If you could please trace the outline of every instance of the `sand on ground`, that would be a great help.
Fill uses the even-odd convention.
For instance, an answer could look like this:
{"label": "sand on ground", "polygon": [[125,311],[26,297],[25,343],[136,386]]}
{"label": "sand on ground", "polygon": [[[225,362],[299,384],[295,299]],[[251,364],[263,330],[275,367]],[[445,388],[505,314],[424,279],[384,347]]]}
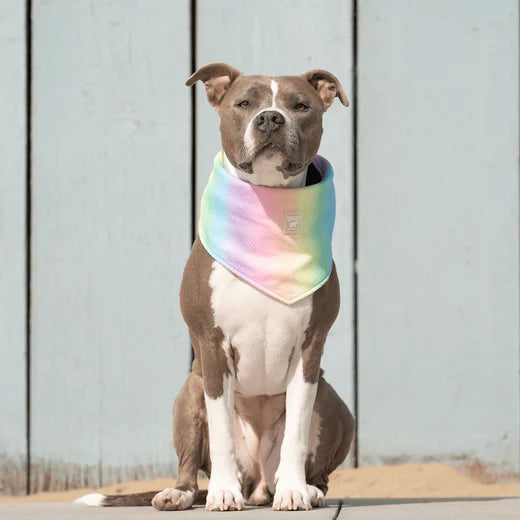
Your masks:
{"label": "sand on ground", "polygon": [[[328,498],[400,498],[443,497],[511,496],[520,497],[520,482],[502,484],[485,482],[483,478],[475,478],[451,466],[440,463],[412,464],[390,466],[371,466],[339,470],[334,472],[330,477]],[[37,493],[29,496],[1,496],[0,501],[43,502],[69,502],[87,493],[120,494],[133,493],[154,490],[160,490],[173,485],[174,479],[156,479],[147,481],[135,481],[106,486],[101,488],[86,488],[66,491]],[[208,479],[198,479],[201,489],[207,488]]]}

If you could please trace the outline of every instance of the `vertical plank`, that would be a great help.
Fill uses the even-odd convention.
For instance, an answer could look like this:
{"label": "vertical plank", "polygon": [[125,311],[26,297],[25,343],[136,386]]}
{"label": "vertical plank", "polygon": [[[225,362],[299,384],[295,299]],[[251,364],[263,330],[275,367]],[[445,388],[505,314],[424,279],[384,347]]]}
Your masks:
{"label": "vertical plank", "polygon": [[360,463],[440,460],[457,463],[479,459],[493,470],[519,470],[519,307],[518,254],[519,218],[518,201],[519,106],[518,1],[447,1],[368,0],[359,4],[359,223],[360,321],[359,337]]}
{"label": "vertical plank", "polygon": [[26,144],[26,125],[25,96],[26,89],[25,28],[25,7],[22,1],[10,0],[0,3],[0,68],[2,72],[2,101],[0,105],[0,202],[0,396],[0,494],[23,493],[26,488],[26,411],[25,402],[26,390],[25,335],[26,297],[25,254],[26,226],[25,222],[26,164],[25,156]]}
{"label": "vertical plank", "polygon": [[[236,0],[199,0],[198,19],[197,62],[199,66],[214,61],[227,62],[245,73],[270,75],[299,74],[314,68],[323,68],[331,71],[340,79],[348,96],[352,91],[352,62],[351,0],[336,0],[329,2],[327,10],[319,3],[309,0],[301,0],[295,10],[295,3],[289,0],[256,2]],[[341,311],[328,339],[322,364],[325,370],[325,376],[352,409],[354,403],[353,374],[352,307],[353,295],[352,270],[352,151],[350,146],[352,133],[352,110],[335,103],[324,116],[324,133],[320,154],[329,159],[335,169],[335,182],[337,194],[337,215],[333,246],[333,250],[341,285]],[[205,187],[215,153],[221,149],[218,116],[206,102],[203,88],[199,86],[197,100],[197,202]],[[215,28],[225,37],[215,38]]]}
{"label": "vertical plank", "polygon": [[184,264],[190,248],[190,134],[189,91],[182,85],[189,72],[188,0],[172,3],[167,0],[98,2],[94,0],[50,0],[34,3],[34,60],[33,291],[33,426],[32,431],[33,489],[56,489],[173,474],[175,461],[171,437],[171,406],[189,368],[189,342],[178,304],[178,292]]}

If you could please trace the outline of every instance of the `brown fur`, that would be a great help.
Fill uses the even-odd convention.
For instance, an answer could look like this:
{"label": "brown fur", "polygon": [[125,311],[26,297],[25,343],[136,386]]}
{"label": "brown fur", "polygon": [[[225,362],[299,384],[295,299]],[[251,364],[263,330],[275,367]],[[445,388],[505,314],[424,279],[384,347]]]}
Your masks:
{"label": "brown fur", "polygon": [[186,86],[191,86],[200,80],[204,82],[205,86],[207,99],[211,106],[217,107],[230,85],[241,73],[236,69],[225,63],[212,63],[198,69],[185,83]]}
{"label": "brown fur", "polygon": [[[211,307],[211,290],[209,286],[209,279],[213,260],[204,248],[197,237],[186,265],[180,292],[181,311],[190,331],[190,335],[196,359],[200,367],[204,383],[204,389],[209,397],[218,399],[223,393],[223,376],[230,373],[225,353],[222,344],[224,337],[222,330],[214,325],[214,319]],[[200,354],[203,348],[203,355]]]}
{"label": "brown fur", "polygon": [[[107,495],[104,500],[103,505],[105,507],[127,507],[146,506],[150,506],[152,501],[156,494],[161,491],[155,490],[157,491],[152,491],[123,495]],[[206,500],[207,490],[199,490],[193,505],[204,505]],[[169,510],[175,510],[172,506]],[[164,510],[167,510],[165,503]]]}
{"label": "brown fur", "polygon": [[[298,135],[286,135],[291,130],[284,124],[282,130],[263,136],[277,147],[283,150],[287,158],[287,165],[284,173],[291,175],[299,172],[310,164],[317,154],[322,134],[322,117],[324,106],[317,92],[310,83],[297,76],[282,76],[274,79],[280,79],[277,101],[281,106],[291,107],[298,102],[305,102],[311,109],[305,112],[296,112],[292,115],[298,119]],[[244,135],[250,116],[250,111],[237,108],[235,104],[245,97],[250,99],[254,96],[256,103],[252,105],[251,110],[256,110],[263,104],[267,107],[273,97],[269,78],[254,75],[248,76],[243,75],[238,77],[229,87],[219,104],[218,111],[221,117],[220,126],[223,147],[230,162],[236,167],[249,172],[254,155],[246,155],[242,142],[236,139],[236,135]],[[265,144],[257,134],[257,141],[258,150],[262,149]],[[294,148],[286,143],[298,144]]]}
{"label": "brown fur", "polygon": [[[256,137],[257,150],[247,152],[242,141],[236,136],[243,136],[250,119],[252,110],[256,111],[261,107],[267,108],[272,97],[270,82],[271,78],[259,75],[246,75],[226,63],[211,63],[200,68],[187,80],[186,85],[190,86],[200,80],[205,84],[208,102],[220,115],[220,129],[223,147],[228,158],[234,167],[251,173],[253,160],[264,151],[269,142],[269,149],[280,149],[286,158],[280,169],[284,176],[295,175],[307,167],[314,158],[318,150],[322,134],[322,116],[337,96],[343,105],[348,106],[348,101],[340,82],[333,74],[325,70],[315,69],[298,76],[279,76],[271,79],[279,80],[278,102],[298,120],[296,133],[284,125],[276,132],[263,135],[257,132]],[[292,110],[296,103],[304,103],[309,108],[300,112]],[[238,105],[246,99],[250,104],[247,108],[242,108]]]}
{"label": "brown fur", "polygon": [[306,468],[307,481],[322,490],[325,495],[327,493],[329,476],[345,459],[348,454],[355,432],[355,421],[349,409],[327,381],[320,375],[314,407],[314,411],[319,415],[321,426],[318,445],[313,458],[308,457]]}
{"label": "brown fur", "polygon": [[349,102],[340,82],[333,74],[325,70],[319,69],[315,69],[302,74],[300,77],[309,82],[317,92],[323,103],[325,111],[333,102],[335,97],[338,97],[344,106],[349,106]]}
{"label": "brown fur", "polygon": [[[198,491],[196,476],[199,469],[209,474],[210,472],[208,428],[205,408],[202,378],[191,372],[175,401],[173,409],[173,437],[174,445],[179,461],[179,472],[176,489]],[[206,433],[201,435],[201,431]]]}
{"label": "brown fur", "polygon": [[335,264],[333,264],[331,275],[328,281],[317,291],[313,295],[313,303],[312,312],[308,328],[305,333],[305,337],[302,347],[302,355],[303,373],[305,381],[311,383],[315,383],[319,380],[321,358],[327,334],[336,318],[339,311],[340,301],[339,284]]}

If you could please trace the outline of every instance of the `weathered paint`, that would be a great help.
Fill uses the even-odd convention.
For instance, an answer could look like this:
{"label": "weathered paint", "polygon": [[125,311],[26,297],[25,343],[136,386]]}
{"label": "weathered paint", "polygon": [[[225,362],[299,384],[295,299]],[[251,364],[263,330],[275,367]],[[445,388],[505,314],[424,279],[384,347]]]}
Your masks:
{"label": "weathered paint", "polygon": [[518,268],[519,206],[518,175],[519,132],[518,1],[444,1],[368,0],[359,3],[359,363],[359,447],[361,464],[431,460],[458,462],[478,458],[492,469],[519,470],[519,285]]}
{"label": "weathered paint", "polygon": [[190,245],[190,132],[189,91],[182,85],[189,72],[189,10],[187,1],[155,0],[151,2],[121,0],[113,2],[50,0],[34,3],[33,20],[34,61],[33,78],[33,258],[32,431],[32,489],[55,489],[174,474],[175,461],[171,437],[171,405],[187,374],[189,363],[189,343],[177,300],[182,270]]}
{"label": "weathered paint", "polygon": [[[271,76],[302,73],[315,68],[322,68],[330,71],[340,79],[347,95],[352,94],[352,26],[350,1],[334,0],[327,3],[327,10],[322,4],[309,0],[302,0],[296,4],[289,0],[272,0],[261,2],[244,2],[240,0],[198,0],[197,66],[214,61],[224,61],[248,74],[266,74]],[[341,310],[327,341],[323,362],[325,376],[352,409],[354,405],[352,307],[353,297],[352,266],[352,109],[347,109],[337,100],[324,116],[324,134],[320,151],[334,166],[337,201],[337,214],[333,245],[333,251],[341,286]],[[203,88],[199,85],[197,99],[197,201],[199,201],[210,171],[214,155],[221,147],[217,113],[207,104]],[[216,32],[226,37],[215,38]]]}
{"label": "weathered paint", "polygon": [[25,4],[16,0],[0,2],[0,60],[2,100],[0,104],[0,326],[0,418],[0,494],[10,494],[14,492],[24,492],[26,487],[26,372],[25,355],[26,333],[26,244],[25,204],[26,188],[26,146],[25,73]]}

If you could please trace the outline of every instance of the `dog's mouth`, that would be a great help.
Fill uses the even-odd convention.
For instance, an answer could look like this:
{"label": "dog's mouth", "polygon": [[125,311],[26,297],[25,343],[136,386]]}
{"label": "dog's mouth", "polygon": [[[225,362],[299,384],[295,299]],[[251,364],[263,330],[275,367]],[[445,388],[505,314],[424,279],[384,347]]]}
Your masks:
{"label": "dog's mouth", "polygon": [[253,164],[257,159],[261,158],[269,160],[281,156],[283,157],[283,162],[276,167],[277,170],[281,172],[284,178],[286,179],[301,172],[303,169],[303,162],[292,154],[288,153],[275,143],[269,141],[255,151],[251,157],[245,158],[237,164],[241,170],[250,174],[254,173],[253,168]]}

